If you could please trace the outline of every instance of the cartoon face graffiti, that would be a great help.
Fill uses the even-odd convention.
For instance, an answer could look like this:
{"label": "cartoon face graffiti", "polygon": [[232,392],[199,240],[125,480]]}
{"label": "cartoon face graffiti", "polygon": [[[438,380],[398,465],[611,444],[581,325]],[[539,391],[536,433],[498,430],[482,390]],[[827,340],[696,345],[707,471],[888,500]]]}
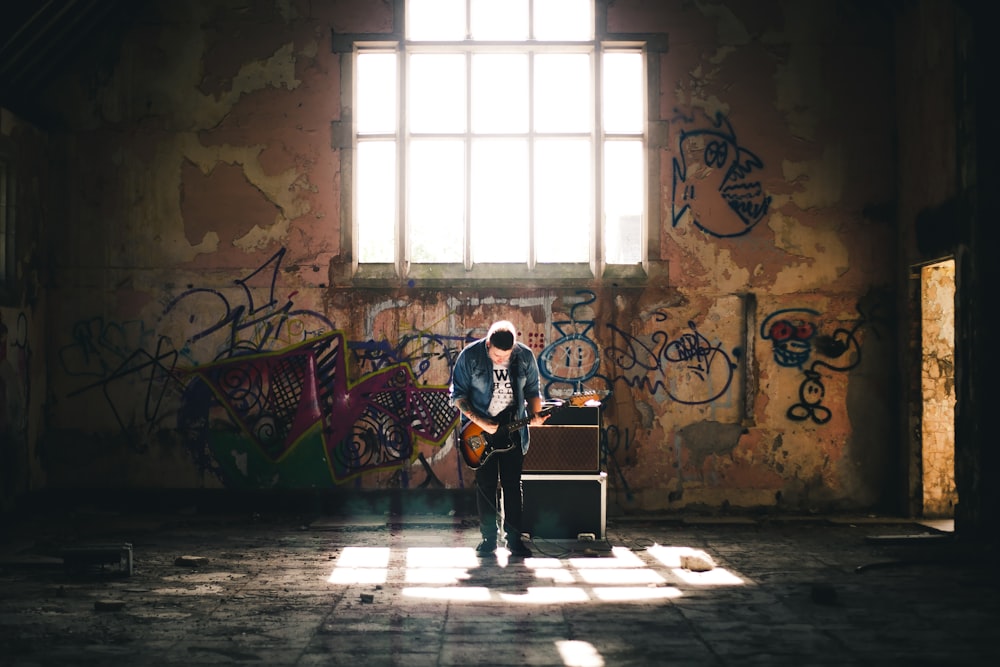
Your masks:
{"label": "cartoon face graffiti", "polygon": [[774,352],[776,361],[782,366],[800,366],[808,360],[812,347],[810,341],[815,332],[815,327],[810,323],[800,321],[796,322],[791,322],[787,320],[779,320],[772,325],[769,336],[774,343]]}
{"label": "cartoon face graffiti", "polygon": [[785,367],[801,367],[808,361],[812,351],[812,340],[816,333],[816,325],[803,316],[819,314],[809,309],[793,310],[789,309],[775,312],[762,323],[761,330],[762,339],[773,341],[773,352],[776,363]]}

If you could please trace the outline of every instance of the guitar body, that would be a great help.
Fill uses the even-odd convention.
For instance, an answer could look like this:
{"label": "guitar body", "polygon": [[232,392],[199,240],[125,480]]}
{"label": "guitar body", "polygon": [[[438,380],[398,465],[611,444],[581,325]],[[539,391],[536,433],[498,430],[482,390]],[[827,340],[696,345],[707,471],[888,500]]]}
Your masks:
{"label": "guitar body", "polygon": [[[495,433],[490,434],[470,420],[462,427],[459,438],[459,449],[466,465],[473,469],[477,469],[493,455],[511,450],[520,444],[512,439],[513,433],[532,422],[530,416],[513,422],[514,408],[508,408],[494,418],[500,425]],[[597,393],[588,393],[580,395],[575,395],[560,405],[541,411],[541,415],[550,414],[566,407],[581,406],[590,401],[597,400],[601,395]]]}
{"label": "guitar body", "polygon": [[496,418],[500,424],[496,432],[492,434],[488,433],[475,423],[469,420],[462,429],[460,439],[460,450],[464,461],[468,467],[475,469],[481,466],[490,457],[494,454],[510,451],[516,444],[511,437],[512,432],[509,428],[511,412],[506,410]]}

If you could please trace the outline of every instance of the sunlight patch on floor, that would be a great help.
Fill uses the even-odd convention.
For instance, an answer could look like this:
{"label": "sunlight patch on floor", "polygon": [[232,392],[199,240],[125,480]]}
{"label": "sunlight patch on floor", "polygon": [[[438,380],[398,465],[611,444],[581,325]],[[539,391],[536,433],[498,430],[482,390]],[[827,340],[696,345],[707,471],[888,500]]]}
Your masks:
{"label": "sunlight patch on floor", "polygon": [[[682,556],[698,552],[686,547],[665,547],[657,544],[645,550],[652,558],[652,563],[627,547],[613,547],[608,557],[530,558],[512,562],[501,549],[490,563],[483,561],[471,547],[408,547],[403,555],[404,597],[458,601],[490,601],[530,604],[576,603],[591,601],[617,602],[677,599],[684,594],[679,588],[667,584],[673,581],[695,586],[724,586],[743,585],[744,581],[724,568],[717,567],[704,571],[694,571],[681,567]],[[342,550],[327,583],[343,585],[375,585],[388,583],[393,560],[391,549],[383,547],[347,547]],[[527,586],[523,591],[509,592],[481,585],[483,572],[492,577],[491,569],[513,567],[516,562],[528,570],[542,586]]]}

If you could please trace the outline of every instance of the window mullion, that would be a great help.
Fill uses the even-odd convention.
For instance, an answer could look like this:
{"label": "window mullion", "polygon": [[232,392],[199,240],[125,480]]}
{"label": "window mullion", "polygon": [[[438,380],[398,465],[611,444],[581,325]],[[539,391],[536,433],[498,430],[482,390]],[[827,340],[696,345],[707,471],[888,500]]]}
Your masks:
{"label": "window mullion", "polygon": [[[466,94],[465,98],[466,106],[466,116],[464,139],[465,147],[464,192],[465,196],[464,217],[464,231],[463,258],[465,271],[473,270],[472,247],[472,236],[473,232],[472,221],[472,119],[472,51],[467,49],[465,53],[466,61]],[[465,0],[465,37],[468,41],[471,37],[471,24],[472,0]]]}
{"label": "window mullion", "polygon": [[[534,75],[535,67],[535,51],[531,50],[529,54],[528,63],[528,139],[527,143],[528,159],[528,181],[527,185],[528,209],[528,271],[534,270],[536,265],[536,209],[535,186],[535,143],[536,139],[534,118],[535,118]],[[529,26],[533,26],[533,21],[529,21]]]}
{"label": "window mullion", "polygon": [[396,169],[396,228],[395,269],[398,276],[404,277],[410,272],[410,259],[408,224],[408,216],[407,163],[409,151],[409,134],[407,122],[407,100],[409,96],[407,70],[408,52],[404,43],[401,47],[398,56],[397,67],[398,75],[396,84],[397,88]]}
{"label": "window mullion", "polygon": [[[533,271],[536,266],[536,208],[535,185],[535,97],[534,93],[535,67],[535,51],[531,49],[529,53],[528,70],[528,139],[527,143],[528,161],[528,272]],[[529,30],[529,40],[535,40],[534,0],[528,0]]]}
{"label": "window mullion", "polygon": [[603,80],[602,53],[600,42],[596,42],[592,55],[592,89],[594,112],[591,136],[593,144],[593,166],[592,181],[594,185],[593,196],[593,224],[590,259],[591,269],[595,276],[602,276],[605,263],[603,244],[605,222],[604,217],[604,142],[605,138],[603,122],[602,103]]}
{"label": "window mullion", "polygon": [[[464,192],[465,196],[464,217],[464,236],[463,255],[464,267],[466,271],[471,271],[473,267],[472,252],[472,170],[472,56],[472,51],[468,49],[465,53],[466,63],[466,94],[465,98],[466,108],[466,118],[464,138],[465,147]],[[469,31],[468,26],[469,4],[472,0],[467,0],[467,35]]]}

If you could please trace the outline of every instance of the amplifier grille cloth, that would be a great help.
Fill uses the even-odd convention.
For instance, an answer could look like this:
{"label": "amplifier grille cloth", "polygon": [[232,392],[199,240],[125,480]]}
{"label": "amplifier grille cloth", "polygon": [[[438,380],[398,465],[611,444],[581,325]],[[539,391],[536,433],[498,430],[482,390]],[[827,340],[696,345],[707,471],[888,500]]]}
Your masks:
{"label": "amplifier grille cloth", "polygon": [[562,473],[580,473],[595,474],[600,471],[600,430],[596,425],[586,426],[567,425],[530,427],[530,446],[524,462],[523,471],[527,473],[533,472]]}

